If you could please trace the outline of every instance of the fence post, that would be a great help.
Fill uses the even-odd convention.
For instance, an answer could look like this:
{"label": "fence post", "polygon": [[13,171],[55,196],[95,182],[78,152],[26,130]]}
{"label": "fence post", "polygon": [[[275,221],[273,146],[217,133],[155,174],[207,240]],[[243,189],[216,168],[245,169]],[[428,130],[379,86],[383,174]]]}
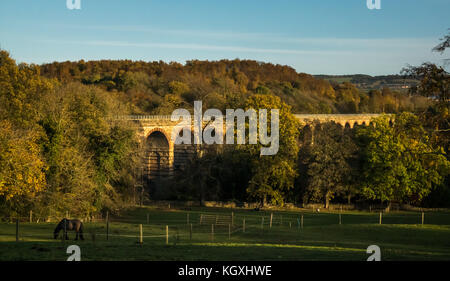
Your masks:
{"label": "fence post", "polygon": [[231,212],[231,225],[234,226],[234,212]]}
{"label": "fence post", "polygon": [[193,225],[191,222],[190,227],[190,240],[192,240]]}
{"label": "fence post", "polygon": [[166,226],[166,245],[168,245],[169,241],[169,228],[167,224]]}
{"label": "fence post", "polygon": [[273,228],[272,227],[273,213],[271,213],[270,219],[270,223],[269,228]]}
{"label": "fence post", "polygon": [[303,229],[304,221],[304,217],[302,213],[301,218],[301,229]]}
{"label": "fence post", "polygon": [[189,226],[189,213],[187,213],[187,223]]}
{"label": "fence post", "polygon": [[202,224],[203,214],[201,214],[200,219],[200,224]]}
{"label": "fence post", "polygon": [[379,223],[381,226],[382,222],[382,212],[380,212],[379,217]]}
{"label": "fence post", "polygon": [[143,229],[142,224],[139,224],[139,229],[140,233],[139,240],[140,245],[144,244],[143,243]]}
{"label": "fence post", "polygon": [[20,241],[19,240],[19,218],[17,218],[16,221],[16,242]]}
{"label": "fence post", "polygon": [[289,228],[292,228],[292,222],[289,222]]}
{"label": "fence post", "polygon": [[146,222],[147,220],[147,224],[149,224],[149,213],[147,213],[146,220],[147,218]]}
{"label": "fence post", "polygon": [[262,216],[261,224],[261,228],[263,231],[264,227],[264,216]]}
{"label": "fence post", "polygon": [[342,224],[341,213],[339,213],[339,225],[341,225]]}
{"label": "fence post", "polygon": [[211,227],[211,238],[213,242],[214,240],[214,224],[212,224]]}
{"label": "fence post", "polygon": [[245,233],[245,226],[246,228],[245,221],[245,217],[243,220],[243,233]]}
{"label": "fence post", "polygon": [[231,238],[231,224],[228,224],[228,234],[230,240]]}
{"label": "fence post", "polygon": [[424,225],[424,212],[422,212],[422,225]]}
{"label": "fence post", "polygon": [[107,210],[106,223],[106,239],[109,240],[109,213]]}
{"label": "fence post", "polygon": [[30,211],[30,216],[29,214],[30,223],[32,223],[32,213],[33,213],[31,209]]}
{"label": "fence post", "polygon": [[67,220],[65,220],[64,227],[64,236],[63,241],[65,241],[67,237]]}

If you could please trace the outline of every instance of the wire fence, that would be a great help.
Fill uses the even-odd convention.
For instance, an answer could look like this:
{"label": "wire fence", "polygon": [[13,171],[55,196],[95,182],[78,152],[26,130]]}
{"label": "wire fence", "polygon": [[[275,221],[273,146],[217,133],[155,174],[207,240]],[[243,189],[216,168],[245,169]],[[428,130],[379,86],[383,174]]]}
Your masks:
{"label": "wire fence", "polygon": [[[150,212],[121,217],[107,216],[83,222],[83,239],[95,242],[120,242],[131,241],[135,243],[157,243],[174,244],[182,242],[223,242],[232,240],[236,237],[253,236],[260,234],[273,233],[278,236],[285,234],[290,234],[294,231],[305,231],[309,228],[336,225],[367,224],[376,224],[381,225],[388,224],[421,225],[429,224],[440,225],[450,225],[450,213],[443,212],[365,213],[349,213],[345,212],[331,213],[315,213],[311,212],[287,213],[260,211],[248,212],[211,212],[177,211],[161,212]],[[54,229],[58,220],[51,222],[41,222],[49,219],[41,220],[31,214],[27,217],[3,218],[0,224],[0,240],[5,241],[45,241],[54,240]],[[75,238],[75,232],[68,231],[69,238]],[[64,239],[63,230],[56,239]]]}

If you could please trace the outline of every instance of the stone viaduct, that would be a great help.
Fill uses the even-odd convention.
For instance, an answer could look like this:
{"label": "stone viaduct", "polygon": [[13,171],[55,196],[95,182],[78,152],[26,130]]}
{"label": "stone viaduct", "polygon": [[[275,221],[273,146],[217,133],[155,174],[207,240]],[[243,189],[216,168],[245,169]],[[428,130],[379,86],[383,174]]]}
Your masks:
{"label": "stone viaduct", "polygon": [[[193,144],[190,145],[186,144],[175,145],[175,140],[172,140],[172,131],[180,121],[171,121],[171,115],[151,115],[147,116],[143,115],[133,116],[124,116],[120,118],[125,120],[132,121],[138,129],[141,143],[145,149],[143,176],[148,179],[152,179],[170,176],[174,170],[182,167],[195,152],[198,146]],[[379,117],[381,114],[296,114],[295,117],[299,120],[302,127],[310,126],[313,140],[314,132],[314,125],[319,123],[334,122],[344,127],[352,128],[356,125],[369,125],[373,118]],[[191,126],[190,130],[193,131]]]}

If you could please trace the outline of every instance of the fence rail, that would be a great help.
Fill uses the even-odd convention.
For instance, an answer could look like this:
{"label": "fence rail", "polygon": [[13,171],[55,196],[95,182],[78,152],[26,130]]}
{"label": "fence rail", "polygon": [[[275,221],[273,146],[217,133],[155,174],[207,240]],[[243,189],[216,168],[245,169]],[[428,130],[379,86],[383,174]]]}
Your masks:
{"label": "fence rail", "polygon": [[[164,243],[184,241],[220,241],[230,239],[237,235],[253,235],[258,232],[271,234],[271,230],[275,230],[276,235],[283,235],[283,231],[306,231],[311,227],[332,225],[361,224],[412,224],[417,225],[434,224],[450,224],[450,213],[429,213],[419,212],[403,214],[393,213],[383,213],[355,214],[343,212],[335,213],[311,213],[287,214],[267,212],[257,214],[245,213],[210,213],[206,214],[194,212],[187,212],[183,213],[176,213],[174,217],[159,216],[154,218],[148,214],[142,217],[116,218],[108,216],[95,222],[85,222],[84,236],[86,240],[101,241],[114,241],[118,239],[132,239],[141,243],[151,240],[160,243]],[[53,230],[56,224],[44,222],[36,223],[33,219],[30,223],[29,217],[20,217],[16,218],[7,218],[7,223],[0,223],[0,236],[3,240],[18,241],[48,240],[53,239]],[[438,215],[447,217],[438,219],[446,223],[436,223]],[[69,237],[75,235],[69,232]]]}

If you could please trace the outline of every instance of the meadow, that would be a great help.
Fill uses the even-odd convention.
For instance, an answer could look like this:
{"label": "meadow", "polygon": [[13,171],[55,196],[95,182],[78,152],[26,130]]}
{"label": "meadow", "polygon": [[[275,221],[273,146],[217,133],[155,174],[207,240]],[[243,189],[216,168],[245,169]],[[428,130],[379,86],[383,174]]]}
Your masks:
{"label": "meadow", "polygon": [[[426,212],[423,226],[421,212],[395,212],[383,213],[381,225],[378,212],[340,212],[284,211],[207,208],[174,209],[150,207],[135,207],[122,212],[120,216],[110,216],[108,226],[105,221],[91,222],[84,222],[84,241],[73,241],[75,234],[69,231],[69,240],[53,239],[52,234],[57,222],[47,223],[19,222],[19,241],[16,241],[16,223],[0,222],[0,261],[31,261],[40,260],[63,261],[67,259],[66,249],[70,245],[79,245],[81,249],[81,260],[86,261],[126,261],[130,260],[171,261],[274,261],[285,260],[366,261],[369,255],[365,252],[369,245],[378,245],[381,250],[381,260],[386,261],[421,260],[450,260],[450,212]],[[232,224],[212,225],[206,222],[200,223],[200,217],[207,215],[231,218],[232,211]],[[142,225],[142,245],[140,241],[140,225]]]}

